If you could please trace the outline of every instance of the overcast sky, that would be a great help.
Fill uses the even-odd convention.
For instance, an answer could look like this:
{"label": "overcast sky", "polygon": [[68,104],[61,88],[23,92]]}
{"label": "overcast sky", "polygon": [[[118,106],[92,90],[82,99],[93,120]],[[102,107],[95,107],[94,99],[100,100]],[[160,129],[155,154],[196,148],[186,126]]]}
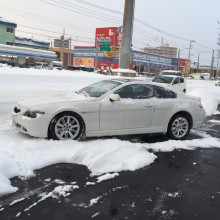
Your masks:
{"label": "overcast sky", "polygon": [[[199,52],[200,56],[200,63],[210,65],[213,49],[217,50],[217,39],[220,32],[220,26],[217,22],[220,18],[220,0],[136,0],[135,13],[135,18],[133,42],[133,46],[136,50],[140,48],[151,46],[152,47],[159,46],[162,40],[170,45],[181,49],[180,55],[183,59],[188,57],[189,40],[193,40],[197,41],[193,45],[191,60],[196,61]],[[31,37],[38,40],[51,41],[59,36],[65,28],[66,37],[72,36],[73,40],[73,45],[85,45],[94,46],[95,30],[96,27],[112,27],[122,25],[122,15],[124,8],[124,0],[30,0],[0,0],[0,16],[8,20],[15,21],[18,25],[16,36]],[[140,21],[146,23],[144,26]],[[215,56],[217,59],[217,51]]]}

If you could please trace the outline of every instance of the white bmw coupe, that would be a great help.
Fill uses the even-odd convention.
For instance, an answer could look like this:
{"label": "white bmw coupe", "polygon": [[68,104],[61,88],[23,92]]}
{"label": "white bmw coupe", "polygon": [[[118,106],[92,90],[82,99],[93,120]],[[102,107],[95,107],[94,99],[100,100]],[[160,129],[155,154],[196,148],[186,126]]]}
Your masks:
{"label": "white bmw coupe", "polygon": [[205,117],[205,112],[201,104],[200,98],[190,96],[172,89],[169,89],[165,86],[147,82],[142,80],[128,79],[119,79],[105,80],[91,85],[77,92],[73,92],[66,94],[59,94],[51,96],[34,98],[30,100],[23,101],[17,104],[13,111],[13,125],[20,131],[35,137],[51,138],[57,140],[77,140],[82,137],[123,135],[153,133],[166,133],[170,138],[180,140],[185,138],[188,134],[191,128],[197,128],[202,125]]}

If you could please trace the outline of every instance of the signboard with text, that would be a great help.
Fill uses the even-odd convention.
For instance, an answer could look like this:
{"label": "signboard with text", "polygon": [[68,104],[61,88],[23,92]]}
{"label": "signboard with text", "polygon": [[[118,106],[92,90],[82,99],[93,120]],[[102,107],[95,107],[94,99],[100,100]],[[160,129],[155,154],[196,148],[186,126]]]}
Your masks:
{"label": "signboard with text", "polygon": [[110,51],[111,50],[110,45],[110,38],[101,38],[100,41],[100,51]]}

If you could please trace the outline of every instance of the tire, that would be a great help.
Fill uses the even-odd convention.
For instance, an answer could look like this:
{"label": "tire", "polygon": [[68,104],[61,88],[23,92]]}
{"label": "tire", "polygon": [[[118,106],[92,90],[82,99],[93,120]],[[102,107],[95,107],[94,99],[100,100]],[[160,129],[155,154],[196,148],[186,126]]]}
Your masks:
{"label": "tire", "polygon": [[185,138],[188,134],[191,128],[189,119],[183,114],[176,114],[178,115],[174,115],[171,119],[168,126],[167,135],[169,137],[172,139],[177,140],[181,140]]}
{"label": "tire", "polygon": [[183,93],[186,93],[186,89],[185,90],[184,88]]}
{"label": "tire", "polygon": [[85,128],[84,123],[82,119],[78,114],[70,112],[63,112],[65,113],[61,113],[54,117],[51,122],[49,128],[49,138],[51,138],[55,140],[78,140],[83,135]]}

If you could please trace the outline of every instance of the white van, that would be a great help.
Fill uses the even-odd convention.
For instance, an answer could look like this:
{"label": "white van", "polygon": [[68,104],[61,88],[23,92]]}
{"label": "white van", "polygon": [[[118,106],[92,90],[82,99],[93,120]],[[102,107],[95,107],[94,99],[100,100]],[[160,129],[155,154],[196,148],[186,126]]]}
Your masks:
{"label": "white van", "polygon": [[180,71],[170,70],[165,70],[161,72],[160,71],[159,76],[170,75],[182,76],[182,73]]}
{"label": "white van", "polygon": [[210,78],[210,73],[203,73],[200,75],[200,79],[205,80],[209,80]]}
{"label": "white van", "polygon": [[181,77],[182,76],[168,75],[164,75],[160,76],[153,80],[153,82],[167,84],[167,86],[174,88],[183,92],[186,93],[186,82],[185,78]]}

